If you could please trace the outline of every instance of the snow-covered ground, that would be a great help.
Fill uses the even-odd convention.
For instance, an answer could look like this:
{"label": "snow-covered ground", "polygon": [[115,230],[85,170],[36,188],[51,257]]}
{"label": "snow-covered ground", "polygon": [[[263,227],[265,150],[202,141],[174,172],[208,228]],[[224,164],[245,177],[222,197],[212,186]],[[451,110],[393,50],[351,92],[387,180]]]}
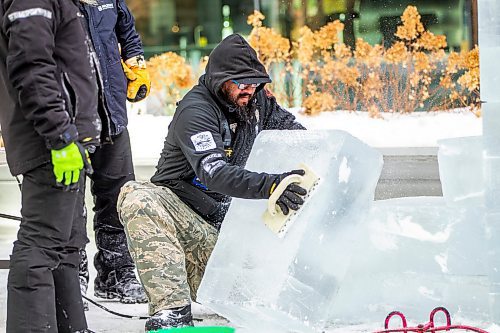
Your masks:
{"label": "snow-covered ground", "polygon": [[[437,140],[453,137],[482,135],[482,120],[471,113],[463,110],[429,113],[416,113],[408,115],[392,114],[384,114],[382,119],[370,119],[366,113],[352,112],[331,112],[312,117],[305,116],[292,109],[300,122],[310,129],[340,129],[348,132],[374,147],[437,147]],[[171,117],[157,117],[149,115],[137,115],[131,112],[129,127],[135,164],[140,169],[137,173],[138,177],[144,179],[149,178],[161,151]],[[87,317],[90,327],[97,332],[144,332],[144,320],[132,319],[125,319],[109,314],[91,304]],[[0,219],[0,259],[7,259],[17,227],[15,222]],[[125,305],[108,301],[99,302],[117,312],[140,316],[147,315],[147,305]],[[0,270],[0,332],[5,330],[7,270]],[[195,317],[206,319],[198,325],[214,325],[219,326],[229,324],[202,306],[195,305],[194,310]],[[384,317],[379,321],[368,325],[331,328],[328,332],[342,333],[369,332],[382,329]],[[485,323],[462,322],[466,324],[475,324],[492,333],[500,332],[500,327]],[[17,204],[16,193],[12,193],[13,204]],[[96,251],[92,243],[89,247],[91,255]],[[461,318],[453,318],[453,323],[459,323]],[[1,172],[5,165],[0,165],[0,176],[6,174]],[[96,275],[91,266],[91,277]],[[93,294],[91,282],[89,295]],[[0,191],[4,179],[0,179]],[[421,318],[424,323],[428,318]]]}

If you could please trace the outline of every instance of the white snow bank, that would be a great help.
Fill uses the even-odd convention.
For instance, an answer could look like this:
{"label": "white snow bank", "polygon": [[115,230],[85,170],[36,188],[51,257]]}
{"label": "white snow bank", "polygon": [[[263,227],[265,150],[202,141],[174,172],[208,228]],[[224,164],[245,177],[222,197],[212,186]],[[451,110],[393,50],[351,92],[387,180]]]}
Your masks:
{"label": "white snow bank", "polygon": [[[482,135],[482,119],[477,117],[469,111],[463,109],[437,112],[417,112],[410,114],[404,114],[394,113],[382,114],[383,119],[370,118],[366,112],[353,112],[341,111],[323,112],[316,116],[309,116],[299,113],[299,109],[289,109],[307,129],[337,129],[346,131],[373,147],[381,148],[386,147],[437,147],[437,140],[447,138]],[[164,139],[167,133],[168,127],[172,117],[168,116],[155,116],[144,114],[140,115],[130,112],[129,117],[129,130],[131,135],[133,156],[136,163],[141,164],[146,162],[156,164],[163,146]]]}

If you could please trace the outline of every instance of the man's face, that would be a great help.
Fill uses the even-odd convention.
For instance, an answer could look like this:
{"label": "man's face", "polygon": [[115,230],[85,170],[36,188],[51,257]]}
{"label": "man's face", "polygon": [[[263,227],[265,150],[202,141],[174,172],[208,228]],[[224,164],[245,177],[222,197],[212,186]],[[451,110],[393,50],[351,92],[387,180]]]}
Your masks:
{"label": "man's face", "polygon": [[222,86],[222,90],[227,99],[227,101],[234,105],[239,107],[243,107],[247,106],[249,102],[255,93],[256,87],[252,87],[251,85],[246,85],[244,89],[239,89],[237,84],[231,80],[227,80]]}

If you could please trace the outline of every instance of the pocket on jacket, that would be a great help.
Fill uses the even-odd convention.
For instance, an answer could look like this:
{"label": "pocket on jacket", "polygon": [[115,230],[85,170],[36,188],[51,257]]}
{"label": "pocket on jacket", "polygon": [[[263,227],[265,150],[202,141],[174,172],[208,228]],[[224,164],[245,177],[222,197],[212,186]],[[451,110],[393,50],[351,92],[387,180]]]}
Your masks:
{"label": "pocket on jacket", "polygon": [[118,63],[120,64],[120,69],[121,67],[121,59],[120,50],[117,39],[116,34],[112,31],[111,33],[107,35],[107,39],[103,34],[104,40],[103,39],[105,51],[106,63],[107,66],[114,65]]}

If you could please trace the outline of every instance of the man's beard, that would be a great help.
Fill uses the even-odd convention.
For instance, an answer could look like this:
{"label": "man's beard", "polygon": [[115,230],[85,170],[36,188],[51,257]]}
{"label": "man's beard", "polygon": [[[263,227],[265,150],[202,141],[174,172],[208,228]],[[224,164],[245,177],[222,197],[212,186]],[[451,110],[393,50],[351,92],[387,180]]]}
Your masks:
{"label": "man's beard", "polygon": [[[239,106],[236,102],[236,100],[232,100],[227,92],[228,91],[223,90],[223,94],[226,101],[227,102],[233,106],[233,109],[237,119],[240,123],[250,123],[253,118],[255,113],[255,109],[256,109],[253,102],[253,95],[249,100],[248,104],[243,106]],[[241,96],[242,95],[238,95],[237,98]]]}
{"label": "man's beard", "polygon": [[236,116],[239,122],[244,123],[252,123],[252,119],[254,118],[255,114],[255,108],[256,110],[254,103],[252,103],[252,99],[247,106],[236,106],[235,108]]}

